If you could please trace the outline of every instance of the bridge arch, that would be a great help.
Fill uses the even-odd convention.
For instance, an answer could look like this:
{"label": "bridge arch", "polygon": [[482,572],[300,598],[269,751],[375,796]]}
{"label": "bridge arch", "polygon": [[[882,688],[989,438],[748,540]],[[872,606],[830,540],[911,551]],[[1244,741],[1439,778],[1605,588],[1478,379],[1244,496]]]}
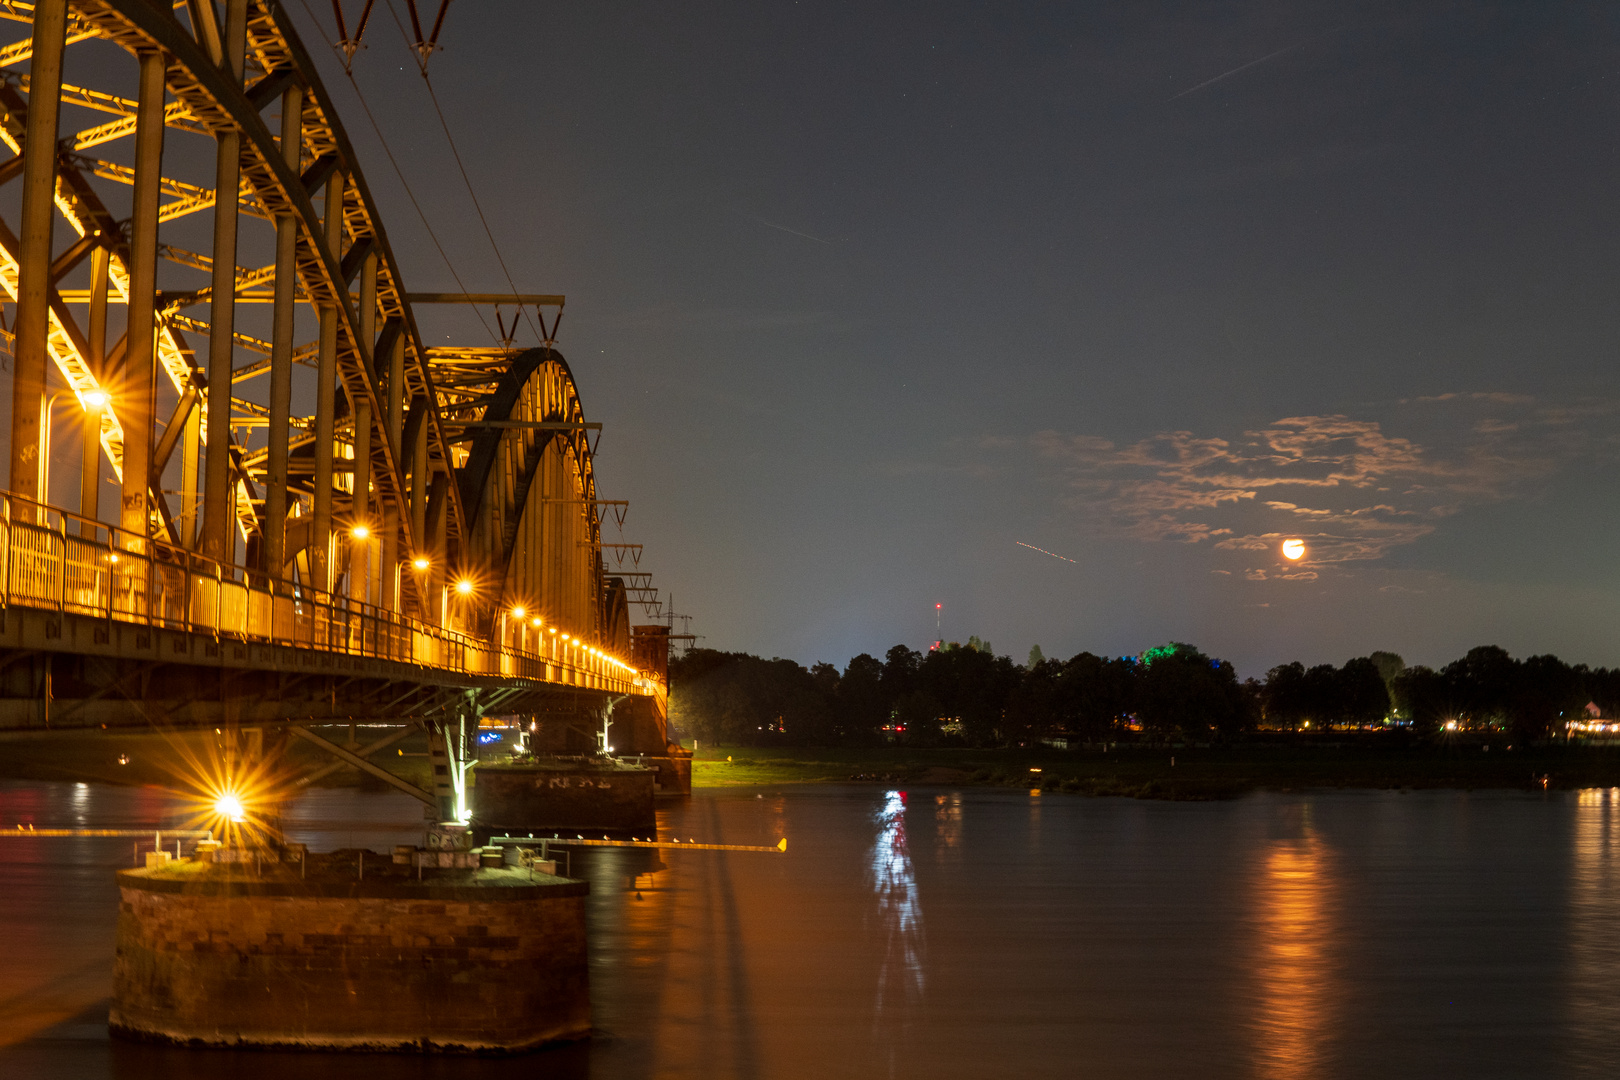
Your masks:
{"label": "bridge arch", "polygon": [[468,524],[459,556],[468,573],[487,584],[501,611],[520,610],[571,635],[602,642],[610,621],[604,609],[608,601],[601,570],[601,539],[591,437],[574,377],[561,352],[542,347],[516,354],[492,383],[481,407],[450,411],[446,424],[453,433],[459,425],[467,459],[456,471]]}

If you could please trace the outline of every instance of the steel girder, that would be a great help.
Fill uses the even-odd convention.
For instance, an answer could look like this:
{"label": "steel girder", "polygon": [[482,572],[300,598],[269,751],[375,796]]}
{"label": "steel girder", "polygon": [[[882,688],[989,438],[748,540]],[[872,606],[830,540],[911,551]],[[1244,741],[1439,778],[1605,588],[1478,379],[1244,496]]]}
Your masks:
{"label": "steel girder", "polygon": [[[430,360],[444,403],[445,426],[459,465],[457,473],[468,524],[462,560],[491,582],[500,582],[503,604],[517,604],[563,623],[563,630],[598,638],[604,627],[600,520],[598,516],[591,435],[574,377],[562,354],[544,346],[513,354],[497,349],[429,349]],[[547,575],[559,561],[577,566],[577,576],[560,587]]]}

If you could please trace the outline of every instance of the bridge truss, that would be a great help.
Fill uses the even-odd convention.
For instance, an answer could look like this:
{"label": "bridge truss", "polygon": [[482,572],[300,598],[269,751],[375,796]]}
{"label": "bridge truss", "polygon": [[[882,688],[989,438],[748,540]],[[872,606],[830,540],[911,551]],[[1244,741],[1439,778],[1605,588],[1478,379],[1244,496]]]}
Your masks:
{"label": "bridge truss", "polygon": [[562,298],[409,294],[364,175],[314,66],[277,0],[0,0],[0,138],[14,155],[0,164],[0,287],[16,315],[0,336],[14,356],[8,491],[0,501],[0,728],[127,723],[216,724],[221,717],[267,723],[360,716],[516,713],[565,697],[592,711],[623,695],[661,702],[661,678],[634,664],[624,583],[605,574],[590,424],[567,362],[548,342],[537,348],[426,348],[413,308],[423,301],[515,300],[561,309]]}

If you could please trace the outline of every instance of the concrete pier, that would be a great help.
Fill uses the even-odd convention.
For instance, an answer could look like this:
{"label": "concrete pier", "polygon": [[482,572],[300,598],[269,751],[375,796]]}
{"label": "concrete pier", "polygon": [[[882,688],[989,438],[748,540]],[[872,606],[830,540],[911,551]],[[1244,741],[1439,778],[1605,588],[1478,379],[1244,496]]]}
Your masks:
{"label": "concrete pier", "polygon": [[656,770],[609,759],[530,759],[478,763],[472,797],[474,820],[480,830],[498,833],[549,832],[564,830],[585,830],[647,833],[656,827],[655,790]]}
{"label": "concrete pier", "polygon": [[584,906],[588,885],[521,868],[421,869],[412,860],[367,853],[350,850],[297,862],[173,863],[118,873],[121,898],[110,1027],[119,1036],[195,1045],[391,1051],[511,1053],[589,1034],[590,1017]]}

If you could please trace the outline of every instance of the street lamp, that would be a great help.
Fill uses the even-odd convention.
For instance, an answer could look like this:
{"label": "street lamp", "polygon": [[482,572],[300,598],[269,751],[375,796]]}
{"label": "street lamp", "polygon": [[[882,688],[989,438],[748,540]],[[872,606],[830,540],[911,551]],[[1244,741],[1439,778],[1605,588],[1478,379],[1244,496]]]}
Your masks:
{"label": "street lamp", "polygon": [[[43,433],[40,457],[38,502],[42,505],[49,505],[49,469],[54,409],[60,399],[78,393],[70,387],[50,395],[43,407]],[[98,416],[108,403],[108,394],[98,389],[85,392],[80,398],[86,412]]]}

